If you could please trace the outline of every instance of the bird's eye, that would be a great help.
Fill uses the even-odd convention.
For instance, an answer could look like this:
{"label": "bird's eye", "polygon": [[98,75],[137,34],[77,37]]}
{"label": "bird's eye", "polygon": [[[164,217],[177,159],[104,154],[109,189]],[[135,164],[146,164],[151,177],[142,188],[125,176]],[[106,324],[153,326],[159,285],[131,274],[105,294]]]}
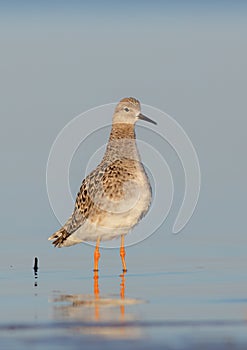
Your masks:
{"label": "bird's eye", "polygon": [[124,110],[127,112],[129,112],[129,108],[125,107]]}

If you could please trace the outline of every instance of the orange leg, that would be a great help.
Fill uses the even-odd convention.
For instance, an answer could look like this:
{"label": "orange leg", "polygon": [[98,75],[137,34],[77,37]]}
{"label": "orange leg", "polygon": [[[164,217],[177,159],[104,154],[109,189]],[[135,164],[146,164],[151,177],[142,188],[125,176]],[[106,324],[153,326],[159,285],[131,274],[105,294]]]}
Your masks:
{"label": "orange leg", "polygon": [[127,272],[127,269],[125,259],[125,254],[126,256],[124,245],[124,235],[122,235],[121,238],[120,256],[122,261],[123,272]]}
{"label": "orange leg", "polygon": [[94,253],[94,270],[95,272],[98,271],[98,264],[100,256],[99,247],[100,242],[100,238],[97,239],[95,250]]}

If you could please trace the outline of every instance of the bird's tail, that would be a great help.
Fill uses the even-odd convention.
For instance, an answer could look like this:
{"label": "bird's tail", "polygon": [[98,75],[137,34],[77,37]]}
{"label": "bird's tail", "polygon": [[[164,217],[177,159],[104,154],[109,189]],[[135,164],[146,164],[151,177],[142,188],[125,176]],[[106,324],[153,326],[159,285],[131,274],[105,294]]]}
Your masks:
{"label": "bird's tail", "polygon": [[57,231],[48,238],[48,240],[54,241],[51,243],[56,247],[60,247],[68,245],[65,243],[68,238],[70,235],[63,226],[62,228]]}

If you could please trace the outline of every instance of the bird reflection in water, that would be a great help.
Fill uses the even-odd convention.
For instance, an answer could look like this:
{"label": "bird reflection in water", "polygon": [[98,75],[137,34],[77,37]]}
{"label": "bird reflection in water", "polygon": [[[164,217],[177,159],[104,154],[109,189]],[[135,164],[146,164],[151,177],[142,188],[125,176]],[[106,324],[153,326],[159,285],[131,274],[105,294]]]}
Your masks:
{"label": "bird reflection in water", "polygon": [[101,298],[100,295],[99,284],[99,280],[98,271],[94,271],[94,288],[95,308],[95,319],[96,321],[100,320],[100,305],[103,300],[110,304],[112,301],[112,306],[116,305],[114,304],[119,304],[120,308],[120,318],[121,320],[125,320],[125,303],[130,304],[137,302],[137,300],[131,299],[126,299],[125,301],[125,272],[124,272],[120,275],[121,279],[120,288],[120,299],[111,299]]}
{"label": "bird reflection in water", "polygon": [[112,295],[100,296],[99,278],[98,271],[95,271],[93,278],[93,295],[81,294],[60,294],[52,299],[56,304],[54,307],[54,316],[57,320],[70,321],[75,321],[75,326],[71,328],[71,322],[68,328],[79,333],[97,335],[112,338],[138,338],[143,335],[137,321],[136,309],[126,311],[126,306],[133,306],[144,302],[142,300],[133,298],[126,298],[125,294],[126,282],[126,276],[124,272],[120,276],[120,291],[119,295]]}

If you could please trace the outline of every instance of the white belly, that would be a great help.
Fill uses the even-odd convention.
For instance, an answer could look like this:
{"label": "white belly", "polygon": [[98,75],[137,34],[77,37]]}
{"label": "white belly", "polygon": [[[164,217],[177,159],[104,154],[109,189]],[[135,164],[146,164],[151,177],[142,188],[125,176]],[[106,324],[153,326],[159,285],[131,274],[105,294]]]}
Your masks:
{"label": "white belly", "polygon": [[125,198],[121,201],[107,200],[103,199],[101,202],[97,203],[99,207],[103,209],[102,213],[94,217],[92,213],[79,229],[69,236],[67,240],[68,245],[75,244],[84,241],[95,241],[99,238],[102,240],[110,240],[126,234],[130,231],[130,229],[136,225],[139,221],[147,212],[151,202],[151,191],[148,181],[142,182],[140,183],[133,183],[128,185]]}

